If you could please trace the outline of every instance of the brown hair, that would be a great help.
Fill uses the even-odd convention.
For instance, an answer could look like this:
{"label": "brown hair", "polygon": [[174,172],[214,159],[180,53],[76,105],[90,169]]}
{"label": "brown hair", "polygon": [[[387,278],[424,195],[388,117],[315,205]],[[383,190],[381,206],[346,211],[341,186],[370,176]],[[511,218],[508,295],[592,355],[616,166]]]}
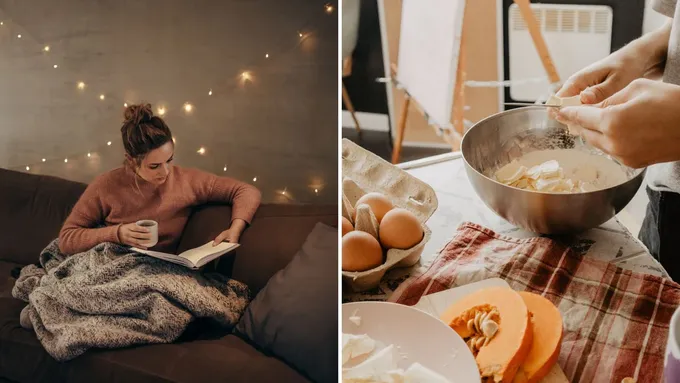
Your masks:
{"label": "brown hair", "polygon": [[172,140],[172,134],[169,128],[162,118],[154,116],[150,103],[131,105],[126,108],[124,114],[125,120],[121,128],[122,140],[126,153],[138,164],[145,155],[151,151],[158,148]]}

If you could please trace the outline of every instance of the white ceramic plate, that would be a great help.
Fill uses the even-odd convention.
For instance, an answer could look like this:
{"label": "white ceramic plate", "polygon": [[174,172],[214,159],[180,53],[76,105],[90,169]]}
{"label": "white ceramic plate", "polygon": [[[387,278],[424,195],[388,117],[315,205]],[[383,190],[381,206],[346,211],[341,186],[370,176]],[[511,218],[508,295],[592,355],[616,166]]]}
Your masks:
{"label": "white ceramic plate", "polygon": [[[386,345],[394,344],[405,357],[398,360],[399,367],[405,370],[412,364],[416,362],[440,374],[453,382],[460,383],[479,383],[481,380],[477,366],[473,356],[462,339],[449,327],[438,319],[420,310],[405,305],[383,302],[356,302],[342,304],[342,333],[358,335],[364,334]],[[348,319],[352,314],[362,318],[359,326]]]}

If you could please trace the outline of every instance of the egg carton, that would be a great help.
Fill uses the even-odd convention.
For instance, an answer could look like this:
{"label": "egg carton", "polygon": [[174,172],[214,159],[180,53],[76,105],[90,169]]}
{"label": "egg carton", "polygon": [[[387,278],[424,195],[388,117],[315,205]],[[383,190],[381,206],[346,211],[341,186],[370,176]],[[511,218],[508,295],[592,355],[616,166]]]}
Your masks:
{"label": "egg carton", "polygon": [[379,192],[389,199],[395,207],[403,208],[414,214],[421,224],[424,234],[420,242],[409,249],[388,249],[385,262],[376,268],[360,272],[342,271],[343,282],[354,292],[364,291],[377,287],[383,277],[390,269],[402,267],[410,267],[419,262],[424,247],[431,237],[431,231],[425,223],[439,206],[435,191],[426,183],[359,146],[347,139],[342,140],[342,173],[343,177],[342,206],[342,215],[354,224],[354,220],[351,213],[357,201],[365,194],[371,192]]}

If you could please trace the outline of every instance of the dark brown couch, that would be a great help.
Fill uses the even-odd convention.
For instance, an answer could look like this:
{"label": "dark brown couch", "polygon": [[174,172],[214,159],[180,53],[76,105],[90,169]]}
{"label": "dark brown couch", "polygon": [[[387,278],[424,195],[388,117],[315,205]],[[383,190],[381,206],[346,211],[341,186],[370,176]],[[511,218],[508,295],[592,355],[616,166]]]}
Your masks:
{"label": "dark brown couch", "polygon": [[[33,175],[0,169],[0,382],[168,382],[309,382],[301,374],[279,359],[264,354],[248,342],[234,334],[205,335],[200,325],[186,332],[192,334],[172,344],[150,345],[114,350],[92,350],[70,362],[59,363],[46,353],[33,332],[19,327],[19,314],[25,303],[10,296],[14,280],[10,275],[12,269],[37,261],[39,252],[57,235],[64,220],[87,185],[53,177]],[[323,206],[262,204],[250,226],[241,236],[241,246],[234,256],[222,259],[219,266],[220,271],[248,284],[255,294],[263,287],[274,273],[286,266],[318,221],[337,227],[337,205]],[[189,221],[180,243],[180,251],[202,244],[215,237],[230,220],[230,208],[226,206],[206,206],[195,211]]]}

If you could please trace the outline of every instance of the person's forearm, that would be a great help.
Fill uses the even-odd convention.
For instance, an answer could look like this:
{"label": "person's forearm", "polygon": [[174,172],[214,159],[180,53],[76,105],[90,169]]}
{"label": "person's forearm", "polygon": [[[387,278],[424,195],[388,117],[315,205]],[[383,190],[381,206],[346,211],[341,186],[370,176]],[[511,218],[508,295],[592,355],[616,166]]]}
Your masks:
{"label": "person's forearm", "polygon": [[656,30],[646,34],[635,40],[623,49],[631,51],[637,56],[646,60],[646,67],[651,71],[660,66],[666,59],[670,35],[672,25],[672,21],[669,20],[661,27]]}

